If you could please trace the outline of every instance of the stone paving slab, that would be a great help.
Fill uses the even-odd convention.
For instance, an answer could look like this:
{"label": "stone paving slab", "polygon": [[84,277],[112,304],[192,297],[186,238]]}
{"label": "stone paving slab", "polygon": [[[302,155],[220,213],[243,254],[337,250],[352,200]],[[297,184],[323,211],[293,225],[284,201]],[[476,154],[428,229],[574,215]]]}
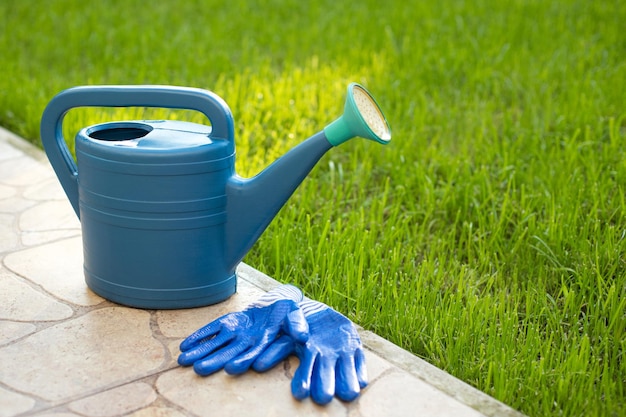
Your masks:
{"label": "stone paving slab", "polygon": [[0,129],[0,325],[0,417],[23,415],[64,417],[69,416],[234,416],[345,416],[352,417],[389,416],[517,416],[521,414],[374,334],[360,329],[364,343],[370,383],[358,400],[350,403],[333,400],[328,406],[318,406],[309,400],[295,401],[290,392],[290,382],[299,361],[292,357],[266,373],[249,372],[237,377],[220,372],[208,377],[200,377],[190,369],[177,366],[178,344],[188,334],[212,320],[228,312],[240,310],[280,283],[243,263],[238,269],[238,292],[228,300],[213,306],[181,310],[140,310],[117,305],[91,292],[83,281],[80,225],[42,151],[4,130]]}

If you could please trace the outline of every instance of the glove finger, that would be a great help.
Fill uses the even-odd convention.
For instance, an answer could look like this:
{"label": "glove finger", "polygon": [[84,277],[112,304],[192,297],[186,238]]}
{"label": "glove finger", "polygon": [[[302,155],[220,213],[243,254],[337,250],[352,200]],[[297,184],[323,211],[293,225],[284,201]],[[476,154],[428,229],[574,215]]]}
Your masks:
{"label": "glove finger", "polygon": [[295,340],[296,342],[303,343],[307,341],[309,336],[309,327],[305,317],[301,309],[298,308],[288,314],[285,327],[286,327],[285,332]]}
{"label": "glove finger", "polygon": [[288,336],[283,335],[267,347],[254,362],[252,366],[253,369],[258,372],[264,372],[272,368],[295,351],[295,345],[292,339]]}
{"label": "glove finger", "polygon": [[266,331],[261,339],[247,351],[235,357],[224,366],[224,370],[229,374],[235,375],[243,373],[248,370],[254,361],[268,346],[276,337],[277,331]]}
{"label": "glove finger", "polygon": [[233,343],[215,352],[206,358],[195,362],[194,365],[194,371],[201,376],[206,376],[221,370],[227,362],[231,360],[244,350],[250,346],[247,343],[242,341],[243,342]]}
{"label": "glove finger", "polygon": [[256,358],[259,354],[256,348],[253,349],[244,353],[244,354],[233,359],[224,365],[225,372],[231,375],[238,375],[243,373],[247,371],[250,367]]}
{"label": "glove finger", "polygon": [[336,369],[336,393],[337,397],[344,401],[351,401],[357,398],[360,392],[360,386],[355,365],[355,358],[349,355],[344,355],[338,361]]}
{"label": "glove finger", "polygon": [[314,369],[315,362],[318,355],[305,347],[302,350],[298,349],[296,351],[300,360],[300,364],[294,374],[291,385],[292,394],[296,399],[301,400],[309,396],[311,388],[311,381]]}
{"label": "glove finger", "polygon": [[365,362],[365,357],[363,349],[357,349],[355,353],[355,366],[358,380],[360,388],[365,388],[368,384],[368,377],[367,370]]}
{"label": "glove finger", "polygon": [[181,342],[180,346],[180,350],[183,352],[187,351],[195,347],[203,341],[203,340],[212,336],[219,332],[221,325],[220,319],[217,319],[194,332]]}
{"label": "glove finger", "polygon": [[212,339],[190,350],[185,351],[180,354],[178,358],[178,363],[183,366],[187,366],[209,355],[214,351],[233,339],[236,336],[230,332],[221,332]]}
{"label": "glove finger", "polygon": [[311,396],[314,402],[321,405],[325,405],[331,401],[335,393],[335,361],[330,358],[319,355],[313,371],[311,383]]}

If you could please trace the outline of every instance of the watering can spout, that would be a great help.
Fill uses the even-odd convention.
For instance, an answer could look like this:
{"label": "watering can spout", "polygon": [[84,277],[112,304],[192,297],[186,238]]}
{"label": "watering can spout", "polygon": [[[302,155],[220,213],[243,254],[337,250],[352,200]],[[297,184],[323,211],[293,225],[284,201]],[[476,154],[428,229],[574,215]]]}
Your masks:
{"label": "watering can spout", "polygon": [[343,115],[309,138],[292,149],[253,178],[245,179],[235,175],[230,178],[226,186],[227,205],[226,240],[226,267],[233,270],[257,240],[281,208],[320,159],[329,149],[357,136],[376,141],[385,145],[391,140],[391,130],[382,112],[373,97],[359,84],[354,83],[349,85]]}

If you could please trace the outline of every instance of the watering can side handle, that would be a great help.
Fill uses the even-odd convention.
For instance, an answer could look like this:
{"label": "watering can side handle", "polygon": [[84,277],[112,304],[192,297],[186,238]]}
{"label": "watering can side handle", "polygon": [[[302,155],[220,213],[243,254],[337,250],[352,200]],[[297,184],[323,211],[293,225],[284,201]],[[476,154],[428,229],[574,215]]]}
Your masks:
{"label": "watering can side handle", "polygon": [[43,146],[49,160],[77,216],[80,218],[78,200],[77,166],[64,140],[62,129],[62,124],[65,114],[72,108],[64,106],[61,92],[48,104],[43,113],[41,121],[40,133]]}
{"label": "watering can side handle", "polygon": [[77,215],[79,216],[78,197],[78,169],[66,144],[62,129],[63,119],[69,110],[79,107],[152,107],[195,110],[204,114],[210,121],[212,127],[210,137],[218,139],[234,140],[234,122],[230,108],[219,96],[209,91],[196,88],[152,85],[144,86],[84,86],[71,88],[61,92],[52,99],[44,111],[41,123],[41,137],[44,148],[59,180]]}

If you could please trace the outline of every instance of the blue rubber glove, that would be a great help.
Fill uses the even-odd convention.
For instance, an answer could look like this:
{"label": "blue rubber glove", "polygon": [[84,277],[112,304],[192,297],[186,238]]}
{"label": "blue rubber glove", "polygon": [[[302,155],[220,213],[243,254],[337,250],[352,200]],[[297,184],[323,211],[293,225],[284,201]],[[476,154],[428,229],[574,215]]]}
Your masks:
{"label": "blue rubber glove", "polygon": [[294,352],[299,359],[300,364],[293,377],[291,387],[293,396],[300,401],[309,396],[317,403],[322,405],[330,402],[334,395],[344,401],[352,401],[358,397],[361,389],[365,387],[368,381],[364,353],[361,341],[355,326],[349,319],[322,303],[305,298],[300,304],[309,326],[309,338],[305,343],[299,342],[287,335],[282,336],[269,346],[263,354],[259,356],[252,366],[257,372],[267,371]]}
{"label": "blue rubber glove", "polygon": [[183,366],[193,365],[195,373],[205,376],[223,369],[230,374],[239,374],[248,370],[256,358],[273,342],[284,333],[292,339],[303,343],[308,337],[308,325],[298,304],[303,298],[301,291],[292,285],[283,285],[265,294],[261,298],[241,312],[228,313],[196,331],[184,340],[180,346],[181,353],[178,358],[178,363]]}

